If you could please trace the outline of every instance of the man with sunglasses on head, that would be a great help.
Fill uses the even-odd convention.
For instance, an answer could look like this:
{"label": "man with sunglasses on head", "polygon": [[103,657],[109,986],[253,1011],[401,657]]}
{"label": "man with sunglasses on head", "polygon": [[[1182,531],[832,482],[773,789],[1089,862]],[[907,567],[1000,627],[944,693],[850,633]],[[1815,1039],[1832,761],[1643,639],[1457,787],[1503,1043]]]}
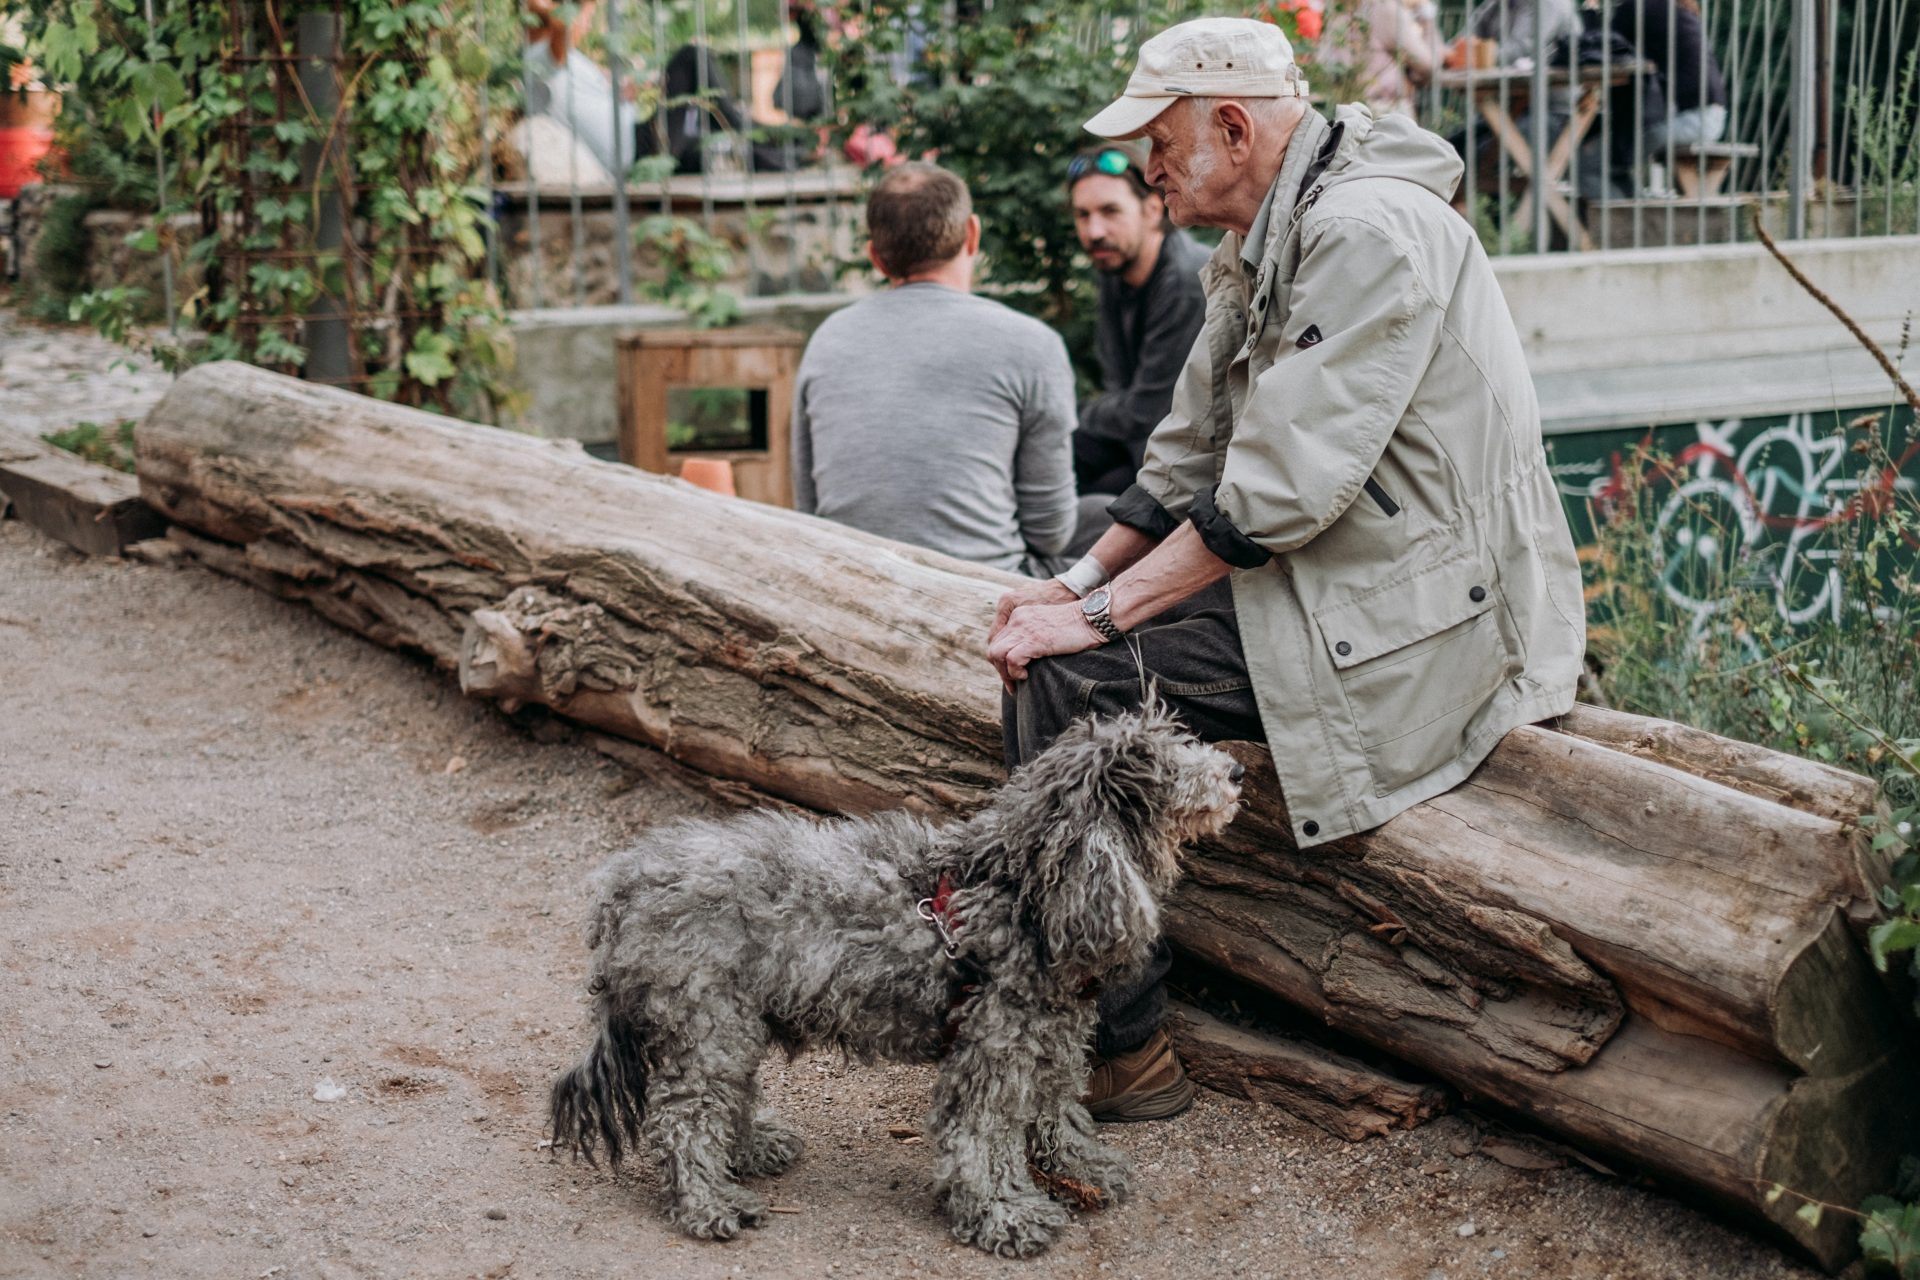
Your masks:
{"label": "man with sunglasses on head", "polygon": [[1160,195],[1147,184],[1136,148],[1110,144],[1075,155],[1066,172],[1077,237],[1098,272],[1097,345],[1103,373],[1103,390],[1081,406],[1073,442],[1076,483],[1079,493],[1117,495],[1132,487],[1152,431],[1171,407],[1174,385],[1204,320],[1205,300],[1199,277],[1210,252],[1168,221]]}

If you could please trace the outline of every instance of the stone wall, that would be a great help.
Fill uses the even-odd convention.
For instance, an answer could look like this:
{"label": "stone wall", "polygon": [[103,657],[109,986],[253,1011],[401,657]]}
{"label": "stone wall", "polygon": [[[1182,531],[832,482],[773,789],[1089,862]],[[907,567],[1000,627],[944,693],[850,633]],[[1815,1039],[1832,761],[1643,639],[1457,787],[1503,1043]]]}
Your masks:
{"label": "stone wall", "polygon": [[[817,170],[791,176],[774,174],[712,179],[703,191],[698,176],[631,188],[628,217],[635,244],[632,255],[633,299],[644,297],[644,284],[664,276],[657,253],[638,243],[639,226],[648,218],[666,211],[701,223],[732,250],[735,269],[722,285],[745,296],[827,292],[841,286],[841,265],[861,260],[864,197],[853,174],[844,170]],[[503,287],[510,306],[534,309],[617,303],[616,215],[610,193],[503,187],[495,202],[501,229]]]}

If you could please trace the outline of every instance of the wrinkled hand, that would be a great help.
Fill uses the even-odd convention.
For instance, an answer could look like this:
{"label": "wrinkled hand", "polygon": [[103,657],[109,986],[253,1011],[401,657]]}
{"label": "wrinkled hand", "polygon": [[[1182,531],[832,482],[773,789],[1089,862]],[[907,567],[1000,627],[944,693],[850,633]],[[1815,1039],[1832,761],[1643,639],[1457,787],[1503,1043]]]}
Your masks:
{"label": "wrinkled hand", "polygon": [[1104,642],[1081,613],[1079,602],[1075,599],[1069,603],[1022,605],[1015,608],[990,641],[988,656],[998,672],[1007,691],[1012,694],[1015,682],[1025,679],[1027,664],[1039,658],[1081,652],[1095,647]]}
{"label": "wrinkled hand", "polygon": [[1079,600],[1073,591],[1057,579],[1052,577],[1023,584],[1006,592],[999,598],[988,638],[990,646],[1015,610],[1023,606],[1067,603]]}

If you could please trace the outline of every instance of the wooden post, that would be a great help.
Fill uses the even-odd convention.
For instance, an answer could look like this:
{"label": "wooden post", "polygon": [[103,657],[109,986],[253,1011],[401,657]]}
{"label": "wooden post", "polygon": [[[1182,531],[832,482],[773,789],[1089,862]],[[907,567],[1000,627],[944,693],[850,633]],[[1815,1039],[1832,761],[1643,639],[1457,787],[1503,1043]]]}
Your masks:
{"label": "wooden post", "polygon": [[[777,328],[738,328],[717,330],[647,330],[623,335],[616,341],[620,459],[625,463],[656,473],[676,475],[688,455],[731,461],[738,495],[771,505],[792,507],[789,441],[795,379],[805,338],[796,331]],[[677,388],[735,388],[749,391],[749,407],[756,429],[764,428],[763,448],[677,451],[668,444],[669,392]]]}

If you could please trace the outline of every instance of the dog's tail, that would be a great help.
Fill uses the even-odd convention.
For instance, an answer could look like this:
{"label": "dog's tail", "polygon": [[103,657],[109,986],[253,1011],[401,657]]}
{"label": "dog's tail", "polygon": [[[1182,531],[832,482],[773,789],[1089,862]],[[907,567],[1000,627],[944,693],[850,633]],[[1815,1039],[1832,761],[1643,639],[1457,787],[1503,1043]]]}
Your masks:
{"label": "dog's tail", "polygon": [[627,1148],[638,1143],[647,1078],[639,1026],[618,1014],[603,1012],[597,1035],[578,1063],[556,1080],[551,1091],[549,1121],[555,1151],[566,1150],[594,1165],[596,1148],[604,1146],[611,1164],[617,1169]]}

